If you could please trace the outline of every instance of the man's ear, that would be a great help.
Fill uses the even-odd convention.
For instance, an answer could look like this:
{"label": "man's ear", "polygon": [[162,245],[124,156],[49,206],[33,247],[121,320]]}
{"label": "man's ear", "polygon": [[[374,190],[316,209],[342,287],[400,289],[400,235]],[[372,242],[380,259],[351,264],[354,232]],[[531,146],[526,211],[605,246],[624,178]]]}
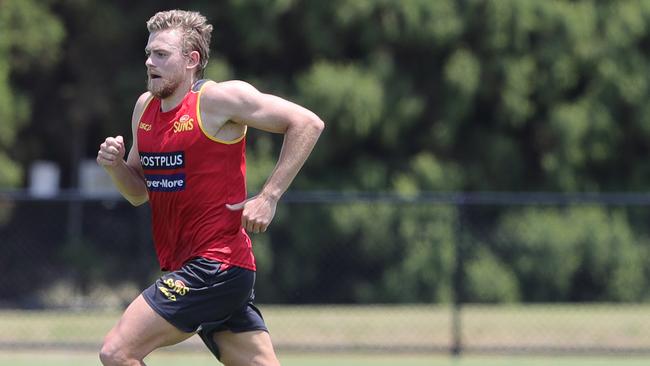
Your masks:
{"label": "man's ear", "polygon": [[193,51],[189,53],[188,57],[188,61],[187,68],[190,69],[195,67],[200,68],[200,55],[198,51]]}

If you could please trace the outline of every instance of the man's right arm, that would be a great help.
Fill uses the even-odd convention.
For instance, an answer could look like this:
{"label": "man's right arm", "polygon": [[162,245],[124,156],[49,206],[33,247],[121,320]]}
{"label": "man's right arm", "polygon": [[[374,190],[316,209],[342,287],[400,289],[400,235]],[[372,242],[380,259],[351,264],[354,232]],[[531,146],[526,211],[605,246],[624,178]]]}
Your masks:
{"label": "man's right arm", "polygon": [[132,120],[132,128],[133,144],[130,150],[126,162],[124,158],[126,150],[122,136],[108,137],[100,146],[97,158],[98,164],[104,168],[121,194],[132,204],[136,206],[140,205],[148,201],[148,193],[140,160],[137,144],[137,130],[140,116],[141,116],[150,93],[144,93],[138,100],[134,109]]}

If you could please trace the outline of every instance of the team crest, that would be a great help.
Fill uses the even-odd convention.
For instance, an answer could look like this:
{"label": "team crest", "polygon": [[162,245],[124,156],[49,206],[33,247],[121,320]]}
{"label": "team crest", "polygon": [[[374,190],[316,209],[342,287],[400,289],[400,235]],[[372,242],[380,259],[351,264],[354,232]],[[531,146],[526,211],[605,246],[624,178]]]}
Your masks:
{"label": "team crest", "polygon": [[193,130],[194,126],[194,120],[189,115],[185,114],[179,120],[174,122],[173,127],[173,132],[176,133],[182,132],[189,131]]}

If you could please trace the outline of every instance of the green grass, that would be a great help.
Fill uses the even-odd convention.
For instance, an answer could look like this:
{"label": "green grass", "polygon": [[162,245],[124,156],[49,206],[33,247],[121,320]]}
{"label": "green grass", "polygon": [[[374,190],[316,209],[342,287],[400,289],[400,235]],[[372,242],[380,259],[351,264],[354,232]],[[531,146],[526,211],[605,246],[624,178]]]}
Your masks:
{"label": "green grass", "polygon": [[[463,357],[459,359],[455,359],[445,356],[391,355],[357,355],[335,354],[331,355],[313,354],[279,354],[282,366],[386,366],[390,365],[407,366],[579,366],[645,366],[649,364],[650,358],[629,358],[563,357]],[[84,352],[60,352],[54,351],[40,352],[0,352],[0,366],[82,366],[101,365],[95,354]],[[148,357],[145,361],[152,366],[175,366],[188,365],[197,366],[220,365],[217,361],[206,352],[177,352],[159,351]]]}
{"label": "green grass", "polygon": [[[559,347],[629,349],[650,349],[650,306],[646,305],[557,305],[467,306],[462,312],[462,337],[464,346],[470,351],[460,359],[453,359],[433,352],[447,349],[451,343],[451,313],[449,307],[428,305],[388,306],[261,306],[283,365],[288,366],[379,366],[383,365],[414,366],[424,365],[439,366],[637,366],[650,364],[650,355],[646,357],[476,357],[472,350],[494,347],[520,350]],[[120,311],[0,311],[0,345],[5,344],[4,350],[0,349],[0,366],[64,366],[99,365],[97,355],[87,350],[98,349],[103,337],[119,318]],[[196,336],[179,346],[154,352],[147,360],[149,365],[167,366],[184,365],[219,365]],[[400,349],[403,353],[356,354],[343,352],[352,349],[365,349]],[[77,351],[46,350],[41,346],[60,344]],[[289,349],[319,349],[321,353],[290,353]],[[427,354],[408,354],[414,350],[432,350]],[[5,346],[9,344],[20,346],[10,352]],[[38,348],[30,349],[31,344],[39,344]],[[327,350],[338,350],[329,354],[323,353]]]}
{"label": "green grass", "polygon": [[[468,349],[514,347],[522,348],[541,347],[578,347],[589,348],[600,347],[620,349],[650,348],[650,305],[558,305],[468,306],[464,308],[462,318],[462,333],[463,343]],[[374,349],[384,347],[388,348],[435,349],[448,348],[451,343],[451,312],[448,306],[419,305],[415,306],[261,306],[275,344],[281,349],[311,348],[330,349],[370,347]],[[60,311],[0,311],[0,343],[61,343],[98,345],[121,314],[117,311],[86,311],[82,312]],[[188,343],[199,347],[200,341],[194,336]]]}

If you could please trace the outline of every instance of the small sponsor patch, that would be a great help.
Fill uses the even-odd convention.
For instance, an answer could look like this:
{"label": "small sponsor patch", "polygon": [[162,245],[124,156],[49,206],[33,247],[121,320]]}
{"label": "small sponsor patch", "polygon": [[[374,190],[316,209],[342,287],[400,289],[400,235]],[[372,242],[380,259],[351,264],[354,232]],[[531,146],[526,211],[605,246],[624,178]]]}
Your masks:
{"label": "small sponsor patch", "polygon": [[140,155],[141,164],[144,169],[174,169],[183,168],[185,160],[184,153],[183,151],[176,151],[178,152],[155,153],[151,153],[141,152]]}
{"label": "small sponsor patch", "polygon": [[185,188],[185,176],[184,172],[179,174],[161,175],[153,175],[145,174],[146,185],[148,190],[154,192],[166,192],[183,191]]}
{"label": "small sponsor patch", "polygon": [[151,130],[152,128],[152,124],[147,123],[140,121],[139,125],[139,129],[141,129],[147,132]]}

